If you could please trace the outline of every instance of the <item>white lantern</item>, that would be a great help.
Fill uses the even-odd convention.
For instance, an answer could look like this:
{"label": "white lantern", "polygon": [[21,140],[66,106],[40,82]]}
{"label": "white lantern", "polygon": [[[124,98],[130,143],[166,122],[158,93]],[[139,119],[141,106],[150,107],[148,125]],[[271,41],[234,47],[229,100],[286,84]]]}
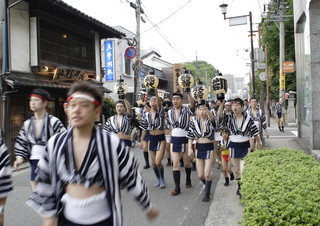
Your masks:
{"label": "white lantern", "polygon": [[190,88],[193,87],[194,83],[194,79],[193,77],[188,71],[184,70],[183,74],[180,75],[178,79],[178,83],[181,88],[183,88],[183,91],[188,93],[189,91],[190,93]]}
{"label": "white lantern", "polygon": [[121,75],[120,74],[120,78],[117,81],[114,86],[114,91],[118,96],[119,99],[125,99],[126,94],[128,91],[128,87],[126,83],[124,81]]}
{"label": "white lantern", "polygon": [[218,73],[212,80],[212,84],[213,92],[217,97],[217,99],[221,101],[225,99],[225,93],[226,93],[228,88],[227,84],[227,80],[225,79],[221,73]]}
{"label": "white lantern", "polygon": [[208,90],[204,85],[200,84],[195,86],[194,86],[191,91],[191,94],[197,105],[203,105],[205,104],[208,97]]}
{"label": "white lantern", "polygon": [[158,80],[157,76],[152,73],[150,73],[146,76],[145,76],[144,80],[144,84],[145,86],[148,90],[148,94],[150,95],[154,95],[154,90],[158,87],[159,83],[159,78]]}

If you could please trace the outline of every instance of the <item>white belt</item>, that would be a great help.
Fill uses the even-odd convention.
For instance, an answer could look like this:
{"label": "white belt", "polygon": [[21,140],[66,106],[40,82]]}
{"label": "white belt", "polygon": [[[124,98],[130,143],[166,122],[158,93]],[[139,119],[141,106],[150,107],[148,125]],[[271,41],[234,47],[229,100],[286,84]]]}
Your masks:
{"label": "white belt", "polygon": [[64,216],[70,221],[79,224],[94,224],[102,221],[109,218],[111,214],[110,208],[107,201],[106,197],[106,193],[104,190],[102,193],[83,199],[79,199],[71,197],[68,193],[65,193],[60,201],[65,205],[63,210]]}
{"label": "white belt", "polygon": [[172,131],[172,136],[177,137],[186,137],[187,135],[187,131],[183,129],[179,128],[173,128]]}
{"label": "white belt", "polygon": [[31,154],[30,159],[33,160],[37,160],[42,158],[42,156],[44,156],[46,146],[40,145],[33,145],[31,150]]}
{"label": "white belt", "polygon": [[249,137],[248,136],[236,135],[230,135],[230,141],[237,143],[241,143],[244,142],[249,141]]}

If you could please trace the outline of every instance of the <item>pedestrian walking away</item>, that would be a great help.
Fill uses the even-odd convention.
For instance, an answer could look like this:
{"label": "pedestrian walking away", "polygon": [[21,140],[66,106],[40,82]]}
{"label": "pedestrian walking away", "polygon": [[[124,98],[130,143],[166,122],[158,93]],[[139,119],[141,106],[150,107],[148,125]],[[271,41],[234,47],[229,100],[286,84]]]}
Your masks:
{"label": "pedestrian walking away", "polygon": [[194,100],[189,92],[188,94],[189,106],[183,106],[183,95],[179,92],[175,92],[172,96],[173,108],[169,110],[168,115],[170,125],[172,129],[171,144],[171,155],[173,162],[173,177],[175,184],[175,189],[171,191],[171,195],[177,195],[181,193],[180,182],[180,176],[181,178],[180,169],[180,160],[182,156],[184,164],[186,175],[186,188],[192,188],[191,179],[191,166],[190,159],[188,156],[187,145],[188,141],[187,137],[187,133],[189,126],[189,117],[193,114],[192,110],[194,107]]}
{"label": "pedestrian walking away", "polygon": [[42,89],[34,89],[30,95],[30,109],[33,113],[33,116],[25,121],[20,131],[15,144],[14,149],[16,158],[14,162],[14,168],[18,169],[19,165],[28,160],[30,161],[31,169],[31,178],[30,176],[32,190],[34,190],[36,185],[36,174],[35,170],[40,159],[45,152],[45,148],[48,141],[52,136],[58,133],[66,130],[61,121],[57,118],[47,113],[46,109],[48,105],[50,98],[50,94],[46,91]]}
{"label": "pedestrian walking away", "polygon": [[151,203],[148,190],[138,170],[138,164],[133,154],[120,140],[116,134],[107,132],[94,124],[95,120],[101,113],[102,94],[99,88],[90,81],[73,83],[68,92],[68,117],[73,127],[62,133],[57,134],[49,140],[44,157],[40,160],[37,170],[37,179],[38,183],[36,189],[29,198],[27,205],[31,207],[42,217],[43,225],[62,225],[66,226],[81,225],[122,225],[122,212],[120,194],[120,189],[126,188],[146,212],[147,218],[154,219],[158,213]]}
{"label": "pedestrian walking away", "polygon": [[11,194],[13,189],[12,182],[11,172],[10,159],[7,148],[3,140],[1,135],[0,137],[0,226],[4,226],[4,219],[5,205],[7,197]]}
{"label": "pedestrian walking away", "polygon": [[277,120],[279,131],[284,132],[284,122],[282,110],[284,105],[285,97],[283,97],[278,103],[277,101],[275,106],[276,110],[276,114]]}
{"label": "pedestrian walking away", "polygon": [[118,100],[116,103],[116,115],[110,117],[106,122],[104,128],[105,131],[109,132],[113,132],[117,134],[121,141],[123,141],[128,148],[132,148],[131,133],[132,129],[131,122],[133,116],[131,106],[126,98],[125,100]]}
{"label": "pedestrian walking away", "polygon": [[153,185],[156,187],[165,188],[166,185],[164,177],[164,170],[163,166],[162,161],[164,154],[166,145],[165,136],[165,124],[164,122],[165,110],[158,95],[157,89],[155,89],[156,96],[150,97],[150,111],[145,113],[143,117],[140,126],[142,130],[141,138],[143,141],[146,135],[147,131],[150,133],[149,149],[152,161],[153,170],[156,176],[156,183]]}

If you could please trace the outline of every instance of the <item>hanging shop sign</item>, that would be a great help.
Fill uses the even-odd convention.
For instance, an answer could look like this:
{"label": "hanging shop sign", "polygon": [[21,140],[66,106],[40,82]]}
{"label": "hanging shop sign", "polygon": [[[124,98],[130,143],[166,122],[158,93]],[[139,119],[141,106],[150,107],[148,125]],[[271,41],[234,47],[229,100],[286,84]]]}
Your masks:
{"label": "hanging shop sign", "polygon": [[115,73],[114,54],[114,41],[110,40],[104,42],[104,60],[105,58],[104,71],[105,69],[104,75],[105,81],[115,81]]}
{"label": "hanging shop sign", "polygon": [[81,81],[85,80],[94,79],[94,75],[87,73],[89,72],[74,69],[58,67],[59,68],[56,68],[53,78],[53,81]]}

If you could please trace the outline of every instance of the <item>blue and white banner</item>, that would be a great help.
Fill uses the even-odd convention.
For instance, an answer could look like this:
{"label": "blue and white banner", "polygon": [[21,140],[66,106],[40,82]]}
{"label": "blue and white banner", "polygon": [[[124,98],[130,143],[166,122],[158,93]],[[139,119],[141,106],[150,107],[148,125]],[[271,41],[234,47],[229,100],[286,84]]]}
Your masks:
{"label": "blue and white banner", "polygon": [[110,41],[110,40],[104,42],[104,49],[105,67],[105,81],[115,81],[115,73],[114,56],[114,41]]}

